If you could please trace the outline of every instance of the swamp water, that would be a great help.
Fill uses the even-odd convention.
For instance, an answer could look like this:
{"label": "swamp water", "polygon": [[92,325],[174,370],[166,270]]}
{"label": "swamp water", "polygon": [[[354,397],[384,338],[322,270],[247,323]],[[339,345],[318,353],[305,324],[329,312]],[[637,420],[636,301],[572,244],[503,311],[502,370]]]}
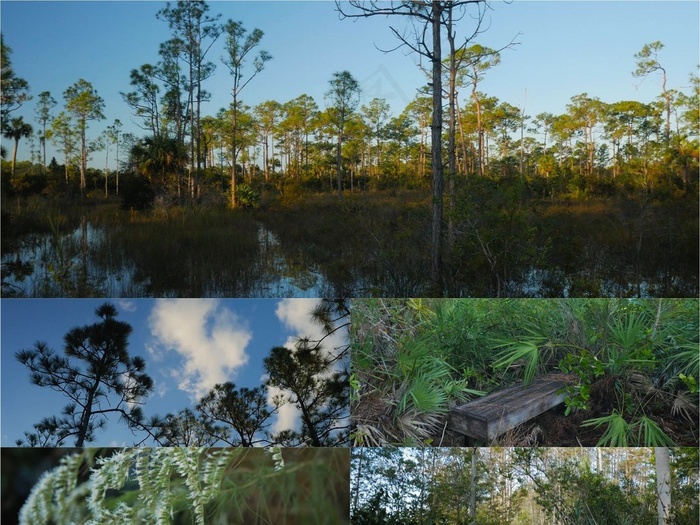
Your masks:
{"label": "swamp water", "polygon": [[[366,251],[366,246],[345,247],[345,255],[327,248],[320,251],[310,238],[308,247],[286,247],[277,235],[259,222],[251,223],[243,234],[229,235],[220,233],[221,225],[211,224],[209,232],[193,236],[168,234],[167,230],[155,233],[138,225],[124,231],[124,225],[106,226],[94,224],[84,218],[78,227],[65,233],[25,235],[11,250],[2,254],[2,297],[391,297],[414,297],[435,295],[429,286],[427,263],[416,256],[419,250],[412,250],[414,259],[406,260],[405,254],[390,257],[375,250]],[[691,296],[697,293],[699,282],[661,272],[651,278],[638,276],[629,268],[616,270],[614,278],[610,278],[609,261],[601,255],[602,259],[572,275],[550,268],[528,267],[486,294],[488,276],[479,275],[479,293],[470,293],[469,287],[459,284],[449,287],[443,294],[454,297],[485,296],[524,297],[636,297]]]}
{"label": "swamp water", "polygon": [[215,261],[215,254],[198,254],[202,257],[191,257],[183,245],[182,256],[174,260],[170,253],[160,254],[160,268],[127,246],[121,245],[107,227],[95,225],[83,219],[80,227],[66,234],[32,234],[25,236],[15,251],[2,254],[2,296],[37,297],[305,297],[333,296],[333,287],[315,267],[301,264],[285,256],[275,235],[260,225],[257,232],[257,249],[255,254],[242,254],[234,261]]}

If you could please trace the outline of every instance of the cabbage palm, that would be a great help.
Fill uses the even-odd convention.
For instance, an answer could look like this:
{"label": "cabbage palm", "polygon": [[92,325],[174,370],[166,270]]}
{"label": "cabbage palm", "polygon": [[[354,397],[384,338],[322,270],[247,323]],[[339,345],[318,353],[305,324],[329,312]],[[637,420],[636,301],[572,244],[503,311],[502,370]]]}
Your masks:
{"label": "cabbage palm", "polygon": [[157,135],[143,139],[131,149],[132,160],[138,171],[148,178],[151,182],[161,187],[165,190],[172,175],[176,175],[176,180],[179,173],[188,160],[186,149],[176,138],[172,138],[165,135]]}
{"label": "cabbage palm", "polygon": [[13,118],[3,131],[3,136],[14,141],[11,165],[11,175],[14,179],[15,171],[16,156],[19,142],[21,138],[28,138],[33,133],[33,129],[31,125],[23,121],[23,117],[19,117]]}

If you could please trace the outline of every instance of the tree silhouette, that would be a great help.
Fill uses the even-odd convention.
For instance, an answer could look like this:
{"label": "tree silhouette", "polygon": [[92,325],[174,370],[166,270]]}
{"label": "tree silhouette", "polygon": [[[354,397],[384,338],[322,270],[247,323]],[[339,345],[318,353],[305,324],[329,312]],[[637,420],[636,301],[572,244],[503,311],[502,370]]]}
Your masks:
{"label": "tree silhouette", "polygon": [[148,178],[152,185],[156,187],[162,192],[166,192],[169,186],[179,183],[176,176],[188,161],[186,149],[176,138],[165,135],[158,135],[151,137],[146,137],[131,148],[131,161],[136,166],[138,171]]}
{"label": "tree silhouette", "polygon": [[649,44],[645,44],[640,52],[634,55],[637,67],[635,71],[632,73],[634,77],[643,79],[654,72],[659,71],[662,73],[662,93],[665,103],[666,122],[665,123],[665,143],[668,148],[670,140],[671,104],[672,95],[667,88],[667,72],[658,60],[658,55],[665,45],[658,40]]}
{"label": "tree silhouette", "polygon": [[333,372],[334,357],[330,356],[320,347],[301,339],[293,350],[286,347],[275,347],[264,361],[269,377],[267,384],[291,392],[287,400],[298,408],[302,423],[301,433],[286,436],[301,443],[308,442],[309,446],[336,446],[347,439],[347,431],[335,432],[340,426],[341,419],[347,417],[349,385],[347,371]]}
{"label": "tree silhouette", "polygon": [[46,159],[47,124],[51,121],[51,109],[56,106],[57,102],[51,95],[50,91],[44,91],[39,94],[39,99],[35,108],[36,116],[35,121],[41,125],[42,132],[39,138],[42,148],[43,153],[42,160],[42,172],[46,175],[46,168],[47,164]]}
{"label": "tree silhouette", "polygon": [[217,384],[206,396],[202,398],[196,409],[203,414],[205,423],[214,428],[214,423],[223,423],[226,430],[231,429],[235,432],[233,436],[226,435],[222,437],[222,432],[218,432],[220,439],[232,446],[251,447],[266,440],[261,435],[270,424],[270,419],[273,413],[267,407],[266,389],[262,386],[254,388],[244,388],[238,389],[231,381],[223,384]]}
{"label": "tree silhouette", "polygon": [[264,35],[263,31],[256,28],[250,33],[243,27],[242,22],[228,20],[224,26],[224,30],[226,34],[225,55],[222,60],[233,77],[233,85],[231,91],[233,99],[231,106],[232,118],[231,150],[232,154],[231,193],[231,207],[236,208],[236,161],[240,146],[237,142],[237,133],[239,126],[238,118],[239,106],[239,96],[242,89],[259,73],[263,70],[266,62],[273,58],[267,51],[261,50],[257,56],[253,58],[252,71],[245,79],[243,72],[249,53],[259,45]]}
{"label": "tree silhouette", "polygon": [[88,121],[95,120],[101,120],[105,118],[103,114],[104,106],[104,101],[97,93],[91,83],[83,79],[79,79],[77,82],[65,90],[63,95],[66,102],[66,111],[75,118],[78,135],[80,138],[81,150],[80,161],[80,182],[81,196],[86,188],[86,176],[89,151],[86,134],[88,127]]}
{"label": "tree silhouette", "polygon": [[11,48],[5,44],[1,34],[0,36],[0,120],[3,124],[2,128],[7,122],[10,113],[18,108],[25,102],[33,98],[29,94],[29,84],[24,78],[17,77],[12,66],[10,56]]}
{"label": "tree silhouette", "polygon": [[[110,414],[114,414],[125,420],[131,428],[143,428],[143,415],[140,405],[153,388],[153,380],[144,372],[145,362],[140,356],[130,357],[127,350],[129,337],[132,331],[131,325],[117,320],[117,310],[113,304],[105,303],[94,311],[101,320],[95,324],[71,328],[64,337],[64,357],[56,354],[45,342],[37,342],[33,349],[16,352],[17,360],[31,370],[31,383],[63,393],[70,401],[63,409],[61,416],[46,417],[33,426],[37,432],[25,433],[28,446],[62,446],[69,438],[74,437],[77,448],[95,439],[95,432],[104,427]],[[23,440],[18,440],[17,445],[24,444]]]}
{"label": "tree silhouette", "polygon": [[[206,61],[206,56],[224,29],[218,22],[221,15],[209,16],[209,6],[204,0],[180,0],[174,5],[167,3],[165,8],[160,10],[156,15],[159,20],[167,21],[173,35],[171,42],[176,42],[180,57],[187,67],[181,84],[187,93],[187,117],[189,121],[191,139],[189,155],[192,168],[196,167],[198,177],[202,159],[201,141],[202,137],[201,122],[201,103],[209,99],[209,93],[202,89],[202,82],[214,74],[215,66],[212,62]],[[190,176],[188,180],[189,197],[194,197],[195,183]]]}
{"label": "tree silhouette", "polygon": [[400,41],[399,47],[405,47],[430,61],[431,65],[432,110],[431,138],[432,196],[433,194],[431,225],[431,280],[439,287],[442,282],[442,239],[444,176],[442,153],[443,102],[442,75],[442,29],[447,21],[446,15],[450,15],[449,29],[451,32],[451,12],[466,5],[483,3],[483,0],[454,0],[450,1],[430,0],[413,1],[395,0],[388,2],[378,2],[374,0],[350,0],[344,3],[336,0],[336,6],[341,18],[366,18],[374,16],[405,18],[415,23],[413,35],[409,36],[390,26],[391,31]]}
{"label": "tree silhouette", "polygon": [[345,421],[349,416],[349,399],[348,344],[331,350],[324,347],[323,342],[331,335],[348,327],[349,311],[344,301],[322,300],[310,314],[312,320],[321,326],[325,335],[316,341],[305,338],[299,339],[293,349],[285,347],[274,347],[263,363],[268,374],[266,385],[276,387],[288,392],[286,396],[282,394],[274,401],[281,405],[284,400],[295,405],[300,412],[302,427],[301,432],[285,431],[273,437],[275,441],[286,445],[307,443],[311,446],[341,446],[347,443],[349,435]]}
{"label": "tree silhouette", "polygon": [[163,418],[153,417],[149,423],[149,427],[158,428],[158,433],[154,437],[156,442],[161,446],[178,447],[212,446],[225,437],[227,430],[223,427],[213,425],[198,416],[188,407],[174,414],[170,413]]}

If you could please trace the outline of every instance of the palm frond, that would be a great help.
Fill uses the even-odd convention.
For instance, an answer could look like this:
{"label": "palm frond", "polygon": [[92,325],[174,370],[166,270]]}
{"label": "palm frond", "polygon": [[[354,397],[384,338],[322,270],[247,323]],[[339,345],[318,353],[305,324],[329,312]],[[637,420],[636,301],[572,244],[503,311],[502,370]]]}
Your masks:
{"label": "palm frond", "polygon": [[697,396],[693,396],[695,397],[695,403],[689,396],[687,392],[678,392],[676,395],[671,408],[671,414],[675,417],[680,417],[686,420],[690,423],[695,423],[698,419],[698,405],[696,404],[697,400]]}
{"label": "palm frond", "polygon": [[646,447],[672,447],[676,446],[672,439],[652,420],[646,416],[642,416],[639,420],[634,423],[638,430],[637,433],[637,443]]}
{"label": "palm frond", "polygon": [[629,442],[631,431],[630,425],[624,419],[620,413],[613,411],[613,413],[604,417],[589,419],[582,423],[582,426],[587,427],[591,426],[598,428],[603,425],[607,425],[605,432],[601,437],[596,446],[627,447]]}
{"label": "palm frond", "polygon": [[527,383],[531,382],[535,375],[539,363],[540,353],[540,348],[534,341],[520,341],[518,342],[510,342],[494,347],[495,349],[500,347],[504,349],[496,355],[496,360],[492,366],[496,369],[506,369],[521,360],[525,362],[524,381]]}
{"label": "palm frond", "polygon": [[625,352],[630,352],[647,338],[647,331],[648,319],[643,313],[627,312],[623,318],[617,318],[609,326],[610,334],[613,341]]}
{"label": "palm frond", "polygon": [[670,358],[670,363],[679,367],[679,372],[694,378],[698,381],[700,372],[700,349],[697,343],[690,343],[679,346],[681,350],[674,353]]}
{"label": "palm frond", "polygon": [[412,406],[419,411],[431,413],[444,413],[447,409],[447,404],[448,398],[444,389],[424,377],[417,377],[412,383],[405,395],[410,397]]}

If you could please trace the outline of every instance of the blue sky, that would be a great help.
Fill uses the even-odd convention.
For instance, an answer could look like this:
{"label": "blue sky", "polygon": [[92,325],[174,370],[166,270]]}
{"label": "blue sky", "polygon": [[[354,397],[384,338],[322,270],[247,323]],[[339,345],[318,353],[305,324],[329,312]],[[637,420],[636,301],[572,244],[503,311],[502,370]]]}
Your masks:
{"label": "blue sky", "polygon": [[[501,65],[489,71],[481,90],[519,107],[525,104],[525,113],[533,116],[541,112],[562,113],[571,97],[585,92],[608,102],[633,99],[648,103],[661,93],[661,77],[656,74],[642,82],[630,75],[635,66],[634,55],[647,43],[658,40],[666,44],[659,58],[668,72],[668,88],[682,89],[689,87],[688,75],[698,70],[700,4],[695,1],[529,1],[491,2],[487,17],[488,30],[474,42],[498,49],[516,37],[520,45],[502,55]],[[305,93],[311,95],[321,107],[333,72],[348,69],[363,86],[363,104],[375,97],[386,98],[398,114],[427,80],[416,64],[418,58],[401,50],[386,55],[376,48],[388,49],[397,46],[388,25],[402,30],[407,22],[402,18],[391,20],[382,18],[340,21],[333,2],[265,1],[212,1],[210,11],[241,22],[249,29],[257,27],[266,32],[261,46],[275,57],[240,96],[250,107],[269,99],[285,102]],[[73,2],[1,1],[1,28],[6,42],[13,50],[11,58],[16,73],[28,81],[33,95],[48,89],[62,105],[62,92],[81,77],[91,82],[106,102],[105,121],[92,124],[91,134],[97,134],[118,118],[124,125],[123,131],[142,134],[118,92],[129,90],[129,71],[147,62],[156,63],[158,44],[170,38],[167,24],[154,18],[165,2]],[[221,62],[223,39],[209,53],[218,70],[205,84],[213,99],[203,108],[206,115],[230,104],[230,76]],[[34,99],[15,112],[34,124]],[[471,33],[473,25],[469,15],[458,26],[459,34]],[[96,153],[92,165],[104,167],[104,152]],[[17,158],[29,158],[26,140]],[[56,155],[50,148],[47,156]]]}
{"label": "blue sky", "polygon": [[[290,345],[299,336],[319,337],[318,327],[310,321],[309,312],[318,301],[313,299],[256,300],[250,299],[222,300],[201,299],[113,300],[119,312],[118,318],[133,326],[129,349],[131,355],[141,355],[146,361],[146,372],[155,380],[155,389],[143,408],[147,416],[175,412],[186,407],[193,408],[198,398],[217,383],[232,381],[239,387],[254,387],[262,384],[263,361],[272,347]],[[95,310],[105,299],[5,299],[1,301],[2,313],[1,353],[2,391],[2,446],[11,446],[44,417],[58,414],[67,401],[59,392],[29,384],[29,371],[14,358],[15,352],[33,347],[35,341],[46,341],[58,354],[62,352],[64,335],[72,327],[96,323]],[[97,437],[96,446],[132,444],[135,438],[115,420]],[[296,410],[287,406],[273,422],[273,429],[294,428],[298,421]],[[329,343],[329,347],[342,344],[342,339],[336,338]]]}

